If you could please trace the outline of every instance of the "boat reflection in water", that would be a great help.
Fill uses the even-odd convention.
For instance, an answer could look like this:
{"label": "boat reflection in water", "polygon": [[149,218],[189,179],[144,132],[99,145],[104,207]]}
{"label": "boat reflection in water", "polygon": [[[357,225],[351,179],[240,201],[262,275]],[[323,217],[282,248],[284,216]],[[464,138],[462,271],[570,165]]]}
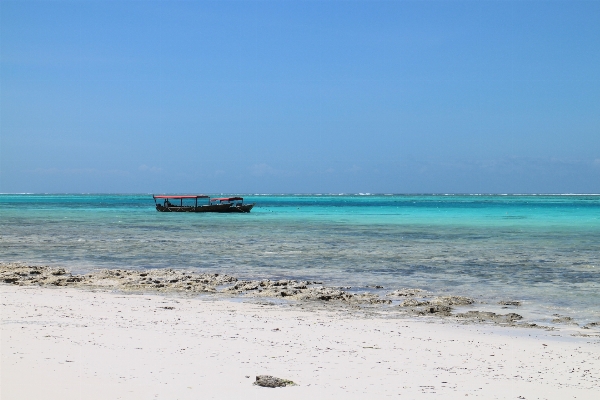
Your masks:
{"label": "boat reflection in water", "polygon": [[[243,204],[243,198],[239,197],[211,198],[206,195],[153,195],[157,211],[164,212],[222,212],[220,213],[234,212],[247,213],[253,208],[254,204]],[[198,199],[208,199],[207,204],[199,204]],[[194,204],[190,204],[192,199]],[[184,199],[186,202],[184,205]]]}

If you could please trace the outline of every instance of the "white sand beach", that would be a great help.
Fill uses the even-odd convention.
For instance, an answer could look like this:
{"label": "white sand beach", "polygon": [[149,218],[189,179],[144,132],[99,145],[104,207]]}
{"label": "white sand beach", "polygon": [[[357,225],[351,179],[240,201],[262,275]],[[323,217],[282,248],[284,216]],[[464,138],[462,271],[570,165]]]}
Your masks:
{"label": "white sand beach", "polygon": [[[287,305],[270,305],[215,298],[128,294],[68,288],[27,287],[0,283],[2,328],[1,335],[1,398],[5,400],[28,399],[191,399],[281,398],[292,399],[350,398],[371,399],[399,397],[403,398],[578,399],[596,399],[600,390],[600,340],[596,337],[574,337],[564,333],[539,329],[446,323],[434,318],[408,319],[389,319],[341,310],[307,310]],[[294,381],[298,385],[279,388],[263,388],[251,384],[260,373]]]}

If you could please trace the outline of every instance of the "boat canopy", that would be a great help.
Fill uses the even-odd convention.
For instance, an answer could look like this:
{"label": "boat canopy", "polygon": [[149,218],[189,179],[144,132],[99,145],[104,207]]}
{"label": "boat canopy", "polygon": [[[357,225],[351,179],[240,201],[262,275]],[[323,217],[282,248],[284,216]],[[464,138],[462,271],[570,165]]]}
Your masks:
{"label": "boat canopy", "polygon": [[239,201],[237,200],[241,201],[244,199],[241,197],[228,197],[224,198],[212,198],[211,201]]}
{"label": "boat canopy", "polygon": [[201,198],[209,198],[209,196],[207,195],[153,195],[153,198],[158,199],[179,199],[190,198],[194,199]]}

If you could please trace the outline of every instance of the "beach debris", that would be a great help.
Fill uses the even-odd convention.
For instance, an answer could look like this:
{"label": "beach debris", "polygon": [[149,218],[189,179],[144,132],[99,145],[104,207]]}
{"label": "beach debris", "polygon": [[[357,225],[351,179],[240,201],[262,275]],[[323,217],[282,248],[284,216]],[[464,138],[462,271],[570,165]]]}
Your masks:
{"label": "beach debris", "polygon": [[521,302],[519,301],[501,301],[497,303],[500,305],[511,306],[521,306]]}
{"label": "beach debris", "polygon": [[290,386],[294,386],[296,385],[293,381],[279,378],[273,376],[267,375],[260,375],[256,376],[256,380],[253,384],[257,386],[273,388]]}

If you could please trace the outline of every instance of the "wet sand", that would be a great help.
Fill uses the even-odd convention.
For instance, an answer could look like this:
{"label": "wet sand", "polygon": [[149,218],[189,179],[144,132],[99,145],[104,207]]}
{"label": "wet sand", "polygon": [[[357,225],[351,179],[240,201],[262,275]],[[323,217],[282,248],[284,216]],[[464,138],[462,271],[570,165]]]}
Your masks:
{"label": "wet sand", "polygon": [[[94,279],[94,284],[86,285],[65,271],[53,276],[54,269],[32,275],[30,269],[26,277],[43,276],[73,285],[7,282],[0,284],[2,299],[2,367],[0,397],[4,399],[98,399],[299,398],[459,398],[593,399],[600,390],[600,343],[593,326],[588,337],[552,330],[526,328],[509,323],[459,323],[457,317],[396,313],[396,309],[408,308],[369,300],[372,296],[346,301],[342,299],[281,301],[276,298],[256,294],[245,298],[228,294],[239,283],[226,277],[205,276],[195,283],[211,290],[188,293],[186,280],[170,283],[182,285],[182,290],[160,292],[165,286],[152,289],[115,290],[110,278]],[[295,386],[265,388],[252,385],[257,375],[270,375],[295,382]],[[322,293],[336,290],[311,283]]]}

